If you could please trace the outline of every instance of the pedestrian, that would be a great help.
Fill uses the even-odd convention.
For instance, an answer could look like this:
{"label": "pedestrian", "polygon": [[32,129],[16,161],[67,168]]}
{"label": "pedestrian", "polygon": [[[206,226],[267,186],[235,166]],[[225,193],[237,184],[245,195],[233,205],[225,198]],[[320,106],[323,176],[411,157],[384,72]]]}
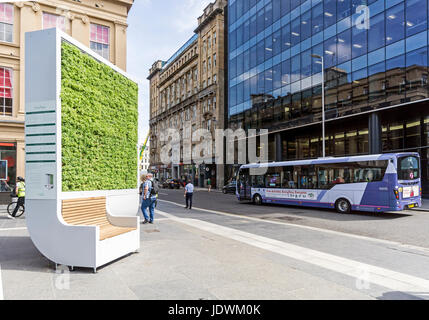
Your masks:
{"label": "pedestrian", "polygon": [[211,178],[208,178],[207,180],[208,192],[212,191],[211,190]]}
{"label": "pedestrian", "polygon": [[185,192],[184,196],[186,199],[186,205],[185,209],[192,209],[192,201],[194,189],[194,186],[191,181],[188,181],[188,182],[185,187]]}
{"label": "pedestrian", "polygon": [[[158,190],[157,183],[155,184],[153,181],[153,175],[149,172],[144,178],[144,182],[142,188],[142,206],[141,206],[144,218],[143,225],[148,223],[153,224],[154,220],[154,212],[157,199]],[[147,214],[149,210],[149,215]]]}
{"label": "pedestrian", "polygon": [[17,205],[16,205],[11,217],[13,219],[14,219],[19,209],[19,207],[23,206],[25,202],[25,179],[19,176],[17,179],[17,183],[15,191],[18,197]]}
{"label": "pedestrian", "polygon": [[11,189],[6,180],[1,180],[0,182],[1,184],[0,191],[3,192],[11,191]]}

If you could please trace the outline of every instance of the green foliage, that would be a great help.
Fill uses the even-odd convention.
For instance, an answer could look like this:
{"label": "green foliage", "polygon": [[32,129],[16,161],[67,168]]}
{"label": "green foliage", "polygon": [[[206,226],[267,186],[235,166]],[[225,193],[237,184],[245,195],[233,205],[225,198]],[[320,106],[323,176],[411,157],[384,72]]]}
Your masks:
{"label": "green foliage", "polygon": [[62,42],[62,88],[61,92],[62,114],[62,191],[82,191],[132,189],[137,187],[138,100],[138,86],[133,82],[104,64],[96,60],[69,43]]}

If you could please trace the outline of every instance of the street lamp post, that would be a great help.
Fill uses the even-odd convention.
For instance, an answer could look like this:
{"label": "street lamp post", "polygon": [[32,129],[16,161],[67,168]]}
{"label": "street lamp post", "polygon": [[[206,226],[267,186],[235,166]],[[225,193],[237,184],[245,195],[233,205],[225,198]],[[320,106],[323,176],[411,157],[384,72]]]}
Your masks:
{"label": "street lamp post", "polygon": [[324,85],[325,87],[324,63],[324,59],[323,55],[311,54],[311,57],[322,60],[321,61],[322,67],[322,157],[325,158],[325,109],[325,90]]}

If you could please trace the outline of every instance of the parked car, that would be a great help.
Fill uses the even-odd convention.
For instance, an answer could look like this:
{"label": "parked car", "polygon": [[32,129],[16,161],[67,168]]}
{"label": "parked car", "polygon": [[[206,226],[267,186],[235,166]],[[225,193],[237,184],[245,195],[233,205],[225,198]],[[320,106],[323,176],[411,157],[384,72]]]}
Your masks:
{"label": "parked car", "polygon": [[174,189],[180,189],[180,184],[179,180],[175,179],[167,179],[163,184],[163,188]]}
{"label": "parked car", "polygon": [[233,180],[233,181],[224,186],[222,190],[224,194],[231,193],[235,194],[236,190],[236,180]]}

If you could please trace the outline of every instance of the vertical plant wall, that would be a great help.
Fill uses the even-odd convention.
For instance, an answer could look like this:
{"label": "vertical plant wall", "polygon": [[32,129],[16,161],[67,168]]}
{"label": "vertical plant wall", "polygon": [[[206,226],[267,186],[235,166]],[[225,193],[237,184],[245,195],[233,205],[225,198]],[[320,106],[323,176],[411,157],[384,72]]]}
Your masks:
{"label": "vertical plant wall", "polygon": [[62,65],[61,69],[62,77],[61,99],[62,111],[62,191],[83,191],[106,190],[135,189],[137,185],[137,154],[138,132],[138,86],[134,82],[70,44],[62,41]]}

